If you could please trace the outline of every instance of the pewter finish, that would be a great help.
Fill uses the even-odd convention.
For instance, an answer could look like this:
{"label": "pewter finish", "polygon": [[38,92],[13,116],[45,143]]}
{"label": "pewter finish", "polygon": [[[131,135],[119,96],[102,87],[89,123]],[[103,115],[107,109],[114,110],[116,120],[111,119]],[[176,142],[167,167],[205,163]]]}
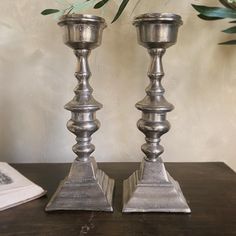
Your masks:
{"label": "pewter finish", "polygon": [[128,179],[124,181],[123,188],[123,212],[129,213],[134,212],[155,212],[178,213],[189,213],[191,212],[182,193],[179,185],[169,174],[166,170],[161,158],[154,163],[148,162],[144,159],[141,164],[140,170],[135,171]]}
{"label": "pewter finish", "polygon": [[161,156],[165,149],[160,145],[161,136],[169,131],[170,127],[170,123],[166,119],[167,113],[173,110],[174,106],[167,101],[164,96],[165,90],[162,85],[162,80],[164,73],[162,62],[162,58],[167,48],[175,43],[177,39],[178,28],[182,23],[181,17],[177,15],[169,13],[158,13],[154,14],[144,14],[135,18],[134,23],[137,29],[138,40],[139,44],[146,47],[151,58],[151,64],[148,72],[148,76],[150,80],[150,84],[146,89],[146,94],[145,98],[136,104],[136,108],[142,111],[142,117],[137,123],[138,128],[146,137],[146,142],[141,148],[145,155],[139,170],[133,173],[128,179],[124,181],[123,190],[123,212],[176,212],[189,213],[190,210],[178,184],[168,173],[165,169]]}
{"label": "pewter finish", "polygon": [[102,170],[98,169],[95,159],[92,156],[88,161],[84,162],[80,160],[75,160],[71,167],[70,173],[61,183],[46,207],[46,211],[65,210],[79,210],[102,211],[113,212],[112,201],[114,185],[114,180],[108,177]]}
{"label": "pewter finish", "polygon": [[133,25],[138,26],[139,26],[140,23],[148,22],[161,23],[161,24],[169,22],[169,23],[173,24],[182,25],[183,23],[181,17],[181,16],[171,13],[144,13],[146,14],[142,14],[134,18]]}
{"label": "pewter finish", "polygon": [[75,76],[78,80],[78,84],[74,90],[75,96],[70,102],[65,105],[65,109],[71,111],[71,118],[67,123],[67,129],[76,135],[76,143],[72,148],[77,157],[71,167],[69,175],[62,181],[54,195],[46,207],[46,211],[63,210],[80,210],[103,211],[113,211],[112,204],[112,200],[114,185],[114,180],[110,179],[103,171],[98,169],[95,158],[90,156],[95,151],[95,147],[91,142],[91,135],[98,130],[100,126],[100,122],[96,117],[96,111],[102,108],[102,104],[96,101],[92,95],[93,90],[89,82],[91,74],[88,61],[88,58],[92,49],[97,47],[101,44],[102,32],[106,25],[105,20],[99,17],[88,15],[74,15],[70,16],[63,16],[58,24],[63,27],[64,34],[64,43],[68,46],[74,49],[74,53],[78,61]]}
{"label": "pewter finish", "polygon": [[144,99],[136,104],[136,107],[143,112],[142,118],[138,121],[137,125],[140,131],[146,135],[146,142],[141,149],[145,153],[147,161],[155,162],[164,151],[163,147],[159,143],[162,135],[169,131],[170,127],[170,123],[166,119],[166,113],[174,109],[173,105],[167,102],[164,96],[165,91],[161,83],[162,78],[164,75],[161,58],[165,52],[165,49],[161,48],[148,49],[152,61],[148,74],[150,80],[150,84],[146,90],[147,95]]}
{"label": "pewter finish", "polygon": [[183,24],[180,16],[170,13],[151,13],[147,14],[144,14],[135,18],[133,24],[137,27],[138,43],[147,48],[154,49],[160,48],[162,49],[167,48],[171,46],[176,43],[178,31],[178,27]]}
{"label": "pewter finish", "polygon": [[102,33],[104,29],[107,26],[104,19],[100,17],[96,16],[88,15],[75,14],[67,16],[63,16],[60,20],[58,24],[63,28],[63,39],[65,44],[75,50],[78,49],[83,49],[90,50],[100,46],[102,39]]}

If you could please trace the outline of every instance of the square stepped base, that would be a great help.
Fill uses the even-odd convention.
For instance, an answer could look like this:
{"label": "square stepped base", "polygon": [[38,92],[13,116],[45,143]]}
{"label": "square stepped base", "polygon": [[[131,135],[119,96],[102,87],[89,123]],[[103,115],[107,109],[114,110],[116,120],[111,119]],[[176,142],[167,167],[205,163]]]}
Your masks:
{"label": "square stepped base", "polygon": [[71,168],[69,175],[66,179],[61,182],[57,190],[51,199],[46,207],[45,211],[68,210],[77,210],[98,211],[102,211],[113,212],[112,204],[112,200],[114,187],[114,180],[108,177],[102,170],[98,169],[94,157],[88,162],[83,162],[75,160]]}
{"label": "square stepped base", "polygon": [[128,179],[124,181],[123,188],[123,212],[158,212],[181,213],[190,213],[191,211],[183,195],[179,185],[168,173],[165,169],[164,164],[161,160],[154,163],[149,163],[144,160],[141,165],[140,170],[135,171]]}

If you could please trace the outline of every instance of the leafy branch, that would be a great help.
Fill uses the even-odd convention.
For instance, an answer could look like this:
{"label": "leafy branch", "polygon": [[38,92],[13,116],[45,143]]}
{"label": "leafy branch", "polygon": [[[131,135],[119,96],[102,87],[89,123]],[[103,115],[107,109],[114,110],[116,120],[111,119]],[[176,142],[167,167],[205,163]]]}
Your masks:
{"label": "leafy branch", "polygon": [[[80,1],[82,0],[76,0],[72,3],[69,3],[65,0],[57,0],[61,3],[65,5],[65,8],[60,10],[61,9],[46,9],[41,12],[42,15],[48,15],[53,14],[58,18],[63,15],[67,15],[72,13],[76,13],[87,8],[91,8],[91,7],[95,9],[99,9],[103,7],[109,2],[112,0],[86,0]],[[121,16],[130,0],[122,0],[116,13],[112,21],[112,23],[113,23],[118,20],[120,16]],[[141,0],[138,0],[138,4],[140,1]]]}
{"label": "leafy branch", "polygon": [[[192,4],[193,8],[199,13],[198,17],[203,20],[210,21],[226,19],[236,19],[236,0],[219,0],[219,2],[225,7],[212,7],[201,5],[196,5]],[[236,25],[234,25],[222,31],[223,33],[230,34],[236,34]],[[236,45],[236,39],[234,40],[226,41],[218,44],[222,45]],[[236,20],[232,20],[234,21],[229,21],[230,24],[235,24]]]}

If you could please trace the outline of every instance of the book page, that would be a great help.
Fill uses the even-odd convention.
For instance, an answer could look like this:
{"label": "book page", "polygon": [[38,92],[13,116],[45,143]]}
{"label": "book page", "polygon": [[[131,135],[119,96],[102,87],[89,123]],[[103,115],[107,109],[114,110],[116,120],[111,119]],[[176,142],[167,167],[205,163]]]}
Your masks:
{"label": "book page", "polygon": [[39,186],[35,184],[31,181],[29,180],[12,167],[6,163],[2,162],[0,162],[0,211],[26,202],[37,198],[44,195],[46,192]]}
{"label": "book page", "polygon": [[12,190],[18,188],[29,186],[33,184],[35,184],[29,180],[12,167],[8,164],[4,162],[0,162],[0,194],[4,192],[2,191]]}

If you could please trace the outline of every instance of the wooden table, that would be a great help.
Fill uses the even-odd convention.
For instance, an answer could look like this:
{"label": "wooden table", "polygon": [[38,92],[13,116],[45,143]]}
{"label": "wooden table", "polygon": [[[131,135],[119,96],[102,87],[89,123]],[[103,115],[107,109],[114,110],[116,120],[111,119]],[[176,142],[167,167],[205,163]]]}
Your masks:
{"label": "wooden table", "polygon": [[121,214],[122,202],[122,180],[126,178],[138,167],[138,163],[102,163],[98,165],[110,176],[116,180],[116,184],[114,198],[114,213],[92,212],[56,212],[48,213],[44,212],[44,208],[50,197],[56,189],[59,182],[68,172],[70,164],[18,164],[12,165],[18,170],[27,177],[48,191],[48,196],[40,199],[0,212],[0,235],[14,236],[19,235],[24,236],[33,235],[78,236],[152,236],[219,236],[236,235],[236,174],[228,167],[223,163],[167,163],[166,167],[170,174],[180,183],[183,192],[193,212],[189,215],[179,214],[149,213],[141,214]]}

